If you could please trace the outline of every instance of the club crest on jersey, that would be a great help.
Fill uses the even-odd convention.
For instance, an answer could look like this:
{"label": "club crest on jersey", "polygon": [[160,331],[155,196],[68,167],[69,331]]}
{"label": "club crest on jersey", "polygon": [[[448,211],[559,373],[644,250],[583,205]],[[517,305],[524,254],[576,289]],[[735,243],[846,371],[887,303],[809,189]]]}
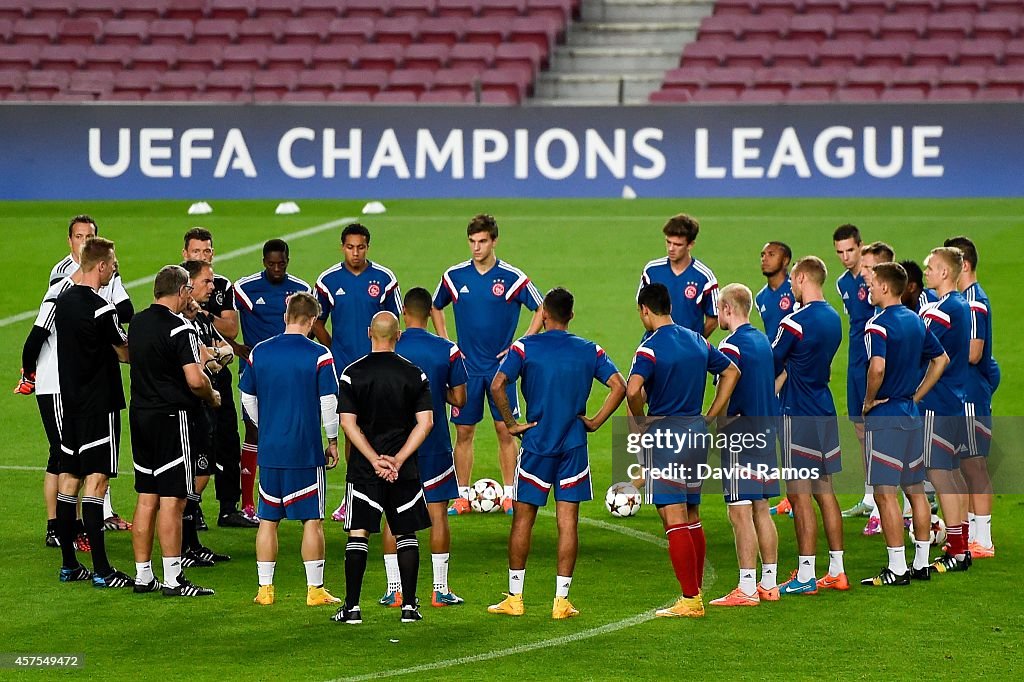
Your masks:
{"label": "club crest on jersey", "polygon": [[857,294],[859,300],[862,301],[866,300],[868,295],[866,288],[860,287]]}
{"label": "club crest on jersey", "polygon": [[785,311],[790,309],[791,305],[791,300],[787,297],[782,297],[779,302],[779,306],[781,310]]}
{"label": "club crest on jersey", "polygon": [[378,298],[381,292],[380,285],[375,282],[371,282],[367,289],[368,295],[373,298]]}
{"label": "club crest on jersey", "polygon": [[200,469],[205,469],[209,468],[209,462],[205,455],[200,455],[197,461],[197,467]]}
{"label": "club crest on jersey", "polygon": [[687,299],[695,299],[697,295],[698,291],[696,285],[692,283],[689,283],[684,290],[684,294]]}
{"label": "club crest on jersey", "polygon": [[503,296],[505,292],[505,286],[504,282],[500,281],[495,281],[492,286],[491,290],[493,295],[499,297]]}
{"label": "club crest on jersey", "polygon": [[224,296],[223,292],[217,291],[215,294],[215,301],[219,307],[220,306],[223,305],[224,301]]}

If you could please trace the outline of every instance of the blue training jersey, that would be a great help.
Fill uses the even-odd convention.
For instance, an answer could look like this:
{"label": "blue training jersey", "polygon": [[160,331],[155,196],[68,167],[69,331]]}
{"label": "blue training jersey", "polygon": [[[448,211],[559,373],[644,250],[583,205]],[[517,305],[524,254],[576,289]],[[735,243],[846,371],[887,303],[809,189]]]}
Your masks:
{"label": "blue training jersey", "polygon": [[[849,318],[849,358],[848,363],[850,367],[864,365],[867,361],[863,340],[864,326],[867,322],[876,312],[875,306],[870,302],[868,287],[865,282],[862,274],[854,276],[850,271],[846,271],[836,281],[837,290],[843,303],[844,309]],[[860,410],[858,406],[847,406],[852,414],[854,409]]]}
{"label": "blue training jersey", "polygon": [[755,302],[763,323],[765,333],[769,339],[774,339],[779,325],[783,317],[799,308],[792,290],[791,281],[788,275],[777,289],[771,289],[767,284],[755,295]]}
{"label": "blue training jersey", "polygon": [[644,377],[644,388],[647,394],[648,416],[696,416],[702,413],[707,374],[717,375],[724,371],[731,362],[722,352],[715,348],[700,334],[676,324],[659,327],[636,350],[629,376],[638,375]]}
{"label": "blue training jersey", "polygon": [[300,334],[280,334],[256,345],[251,352],[239,382],[240,392],[256,396],[258,403],[258,466],[262,468],[307,468],[325,464],[323,440],[321,433],[321,411],[320,398],[338,394],[338,383],[330,350]]}
{"label": "blue training jersey", "polygon": [[276,335],[283,333],[285,328],[284,316],[287,297],[296,292],[312,293],[307,282],[287,274],[284,281],[278,284],[271,283],[267,278],[265,270],[252,275],[238,279],[233,286],[235,299],[244,342],[251,347]]}
{"label": "blue training jersey", "polygon": [[601,347],[595,343],[562,330],[553,330],[521,338],[514,343],[498,369],[512,381],[522,378],[521,386],[526,405],[526,421],[538,424],[522,434],[522,450],[539,455],[559,455],[586,444],[586,430],[579,416],[586,414],[587,403],[595,378],[604,385],[618,370]]}
{"label": "blue training jersey", "polygon": [[[815,301],[803,306],[783,319],[772,345],[776,377],[784,370],[788,373],[780,395],[782,414],[794,416],[829,416],[836,415],[835,405],[829,386],[832,361],[841,343],[842,327],[838,313],[826,301]],[[862,336],[856,342],[863,348]]]}
{"label": "blue training jersey", "polygon": [[373,316],[380,311],[389,311],[399,317],[402,309],[401,294],[397,279],[391,270],[371,261],[367,261],[367,266],[359,275],[355,274],[342,262],[321,273],[316,282],[315,292],[322,309],[321,320],[331,319],[331,351],[335,359],[336,372],[340,373],[347,365],[370,352],[371,346],[367,331]]}
{"label": "blue training jersey", "polygon": [[459,347],[455,344],[420,328],[409,328],[402,332],[396,347],[396,353],[418,367],[428,377],[433,408],[433,427],[418,452],[421,457],[452,452],[452,447],[446,412],[447,398],[447,389],[467,384],[467,374],[463,357]]}
{"label": "blue training jersey", "polygon": [[741,375],[731,397],[727,412],[728,416],[775,417],[780,414],[779,402],[774,389],[775,374],[772,348],[767,336],[748,323],[741,326],[720,342],[718,348],[740,369]]}
{"label": "blue training jersey", "polygon": [[934,334],[951,360],[937,383],[921,401],[921,407],[942,416],[963,415],[966,398],[966,385],[969,368],[970,322],[970,311],[968,303],[958,291],[952,291],[937,302],[926,305],[919,313],[927,329]]}
{"label": "blue training jersey", "polygon": [[963,294],[969,305],[971,314],[971,340],[980,340],[985,343],[980,361],[976,364],[970,364],[968,369],[966,389],[968,402],[989,406],[991,402],[993,385],[998,374],[993,358],[991,309],[989,299],[979,283],[976,282],[964,290]]}
{"label": "blue training jersey", "polygon": [[678,275],[674,273],[667,257],[663,257],[648,262],[642,273],[637,293],[644,287],[652,283],[661,283],[667,287],[671,302],[671,315],[674,323],[703,335],[705,317],[718,317],[718,282],[710,268],[697,259],[692,259],[690,264]]}
{"label": "blue training jersey", "polygon": [[449,268],[443,275],[433,295],[433,306],[439,310],[452,303],[458,342],[465,358],[468,374],[493,377],[499,365],[498,355],[510,347],[518,324],[521,306],[535,312],[543,302],[540,293],[524,272],[500,260],[484,273],[479,272],[473,262],[469,260]]}
{"label": "blue training jersey", "polygon": [[912,311],[901,304],[895,304],[885,308],[870,319],[865,327],[864,344],[868,358],[880,357],[885,360],[884,378],[875,398],[888,400],[871,410],[870,417],[917,417],[920,413],[912,398],[922,380],[921,364],[943,354],[943,348],[936,337],[926,329],[922,320]]}

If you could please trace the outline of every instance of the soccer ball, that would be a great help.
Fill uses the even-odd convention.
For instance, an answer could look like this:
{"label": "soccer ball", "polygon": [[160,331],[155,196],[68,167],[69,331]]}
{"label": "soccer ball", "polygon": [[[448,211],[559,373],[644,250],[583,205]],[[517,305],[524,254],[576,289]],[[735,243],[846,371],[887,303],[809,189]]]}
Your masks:
{"label": "soccer ball", "polygon": [[[932,513],[929,537],[931,546],[940,546],[946,542],[947,538],[947,531],[944,521],[938,516]],[[907,530],[911,541],[915,540],[913,525]]]}
{"label": "soccer ball", "polygon": [[640,492],[632,485],[628,483],[615,483],[608,489],[605,499],[605,507],[614,517],[628,517],[636,515],[642,504],[642,497]]}
{"label": "soccer ball", "polygon": [[493,479],[483,478],[474,483],[469,492],[469,499],[471,507],[474,512],[486,513],[500,510],[504,497],[504,490],[503,486]]}

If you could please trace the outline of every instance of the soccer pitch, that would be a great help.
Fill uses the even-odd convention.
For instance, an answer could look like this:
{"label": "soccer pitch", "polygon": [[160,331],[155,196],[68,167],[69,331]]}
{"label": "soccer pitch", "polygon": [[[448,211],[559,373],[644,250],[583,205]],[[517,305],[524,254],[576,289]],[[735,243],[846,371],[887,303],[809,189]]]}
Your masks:
{"label": "soccer pitch", "polygon": [[[1024,200],[784,200],[532,200],[392,201],[385,215],[359,217],[360,202],[304,201],[299,216],[274,216],[275,201],[216,202],[212,216],[188,217],[188,202],[124,202],[0,203],[12,244],[7,285],[0,290],[0,355],[9,386],[2,399],[0,422],[8,446],[0,468],[3,490],[0,608],[8,615],[0,629],[0,654],[81,654],[85,667],[73,674],[93,678],[334,680],[406,674],[411,678],[510,677],[521,679],[667,679],[671,676],[731,678],[1020,678],[1024,651],[1024,618],[1012,579],[1024,559],[1021,495],[997,495],[992,519],[998,558],[976,562],[971,571],[898,590],[860,588],[763,604],[755,609],[714,609],[703,620],[653,619],[653,610],[678,596],[659,517],[651,506],[622,521],[606,514],[602,499],[610,478],[611,425],[589,439],[596,501],[581,506],[580,556],[571,595],[581,617],[564,621],[549,619],[555,570],[554,517],[539,518],[527,573],[524,618],[502,618],[484,610],[506,590],[507,516],[473,515],[452,519],[451,586],[467,604],[446,610],[423,606],[424,622],[401,626],[398,612],[374,605],[385,585],[378,540],[373,540],[363,595],[364,624],[355,628],[328,622],[334,609],[305,607],[298,524],[281,524],[276,604],[265,609],[251,604],[257,588],[253,531],[215,528],[216,500],[207,492],[205,544],[234,556],[230,563],[189,571],[195,582],[218,590],[209,600],[172,599],[58,583],[59,551],[43,547],[45,514],[40,492],[46,445],[34,399],[12,395],[24,342],[52,265],[66,254],[66,224],[71,215],[88,212],[117,246],[120,267],[137,311],[150,304],[152,275],[163,265],[180,261],[182,233],[199,223],[215,235],[215,269],[233,280],[261,269],[262,242],[284,236],[292,248],[289,272],[309,282],[341,258],[337,243],[342,218],[358,219],[372,230],[370,257],[395,271],[404,292],[415,285],[433,290],[445,268],[468,258],[464,227],[475,212],[493,213],[501,228],[497,256],[525,270],[542,292],[559,284],[576,294],[576,317],[570,330],[599,342],[625,374],[642,331],[633,298],[644,263],[665,254],[660,226],[673,213],[688,212],[702,222],[694,254],[713,269],[720,283],[743,282],[756,292],[763,284],[757,255],[766,240],[787,241],[796,255],[819,254],[830,268],[826,297],[841,310],[833,282],[842,271],[832,249],[831,231],[842,222],[857,223],[866,239],[892,243],[899,258],[921,259],[946,237],[966,233],[980,252],[979,278],[993,302],[995,352],[1004,376],[993,405],[996,416],[1024,415],[1019,288]],[[736,556],[722,498],[708,493],[701,510],[708,543],[704,593],[712,599],[736,586]],[[864,519],[846,520],[846,569],[852,581],[875,574],[886,558],[882,538],[861,536]],[[327,521],[326,587],[344,595],[344,536],[339,524]],[[126,415],[118,479],[112,485],[115,508],[128,519],[135,505]],[[493,428],[480,425],[474,477],[499,477]],[[133,573],[129,533],[109,533],[106,546],[113,565]],[[794,567],[796,552],[791,520],[780,518],[780,576]],[[831,368],[838,409],[845,410],[846,340]],[[429,595],[430,564],[425,533],[421,535],[420,596]],[[342,468],[328,475],[329,509],[341,501]],[[846,448],[843,468],[860,476],[860,453]],[[598,385],[590,403],[593,412],[605,394]],[[845,508],[857,497],[840,496]]]}

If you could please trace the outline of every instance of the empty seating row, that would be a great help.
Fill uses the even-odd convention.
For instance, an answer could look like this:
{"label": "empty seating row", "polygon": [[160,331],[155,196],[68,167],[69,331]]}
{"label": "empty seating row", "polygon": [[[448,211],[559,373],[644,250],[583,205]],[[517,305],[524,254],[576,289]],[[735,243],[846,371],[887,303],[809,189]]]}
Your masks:
{"label": "empty seating row", "polygon": [[878,92],[855,87],[842,88],[809,87],[782,92],[771,90],[757,90],[749,89],[740,91],[704,89],[691,92],[679,90],[660,90],[653,93],[650,98],[651,103],[675,104],[690,103],[710,103],[719,104],[736,102],[754,104],[848,102],[960,102],[969,101],[992,102],[1019,102],[1024,100],[1018,88],[1011,93],[1001,88],[980,90],[975,92],[962,88],[951,87],[935,89],[925,93],[916,90],[888,89]]}
{"label": "empty seating row", "polygon": [[728,15],[739,15],[756,14],[766,15],[777,14],[786,15],[820,13],[837,14],[868,14],[921,13],[959,11],[993,11],[1018,9],[1020,0],[717,0],[715,7],[715,14]]}

